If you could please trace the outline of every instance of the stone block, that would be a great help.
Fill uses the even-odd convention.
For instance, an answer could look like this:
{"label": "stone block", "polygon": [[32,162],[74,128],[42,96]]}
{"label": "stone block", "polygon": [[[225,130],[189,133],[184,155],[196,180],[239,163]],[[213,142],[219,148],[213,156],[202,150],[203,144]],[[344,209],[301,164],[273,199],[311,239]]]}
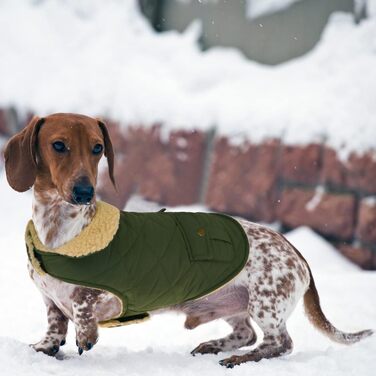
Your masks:
{"label": "stone block", "polygon": [[376,197],[369,197],[364,199],[360,203],[358,213],[358,218],[356,230],[356,234],[359,239],[364,243],[368,243],[376,245]]}
{"label": "stone block", "polygon": [[369,270],[374,270],[376,267],[376,263],[373,262],[376,261],[375,256],[371,250],[364,247],[359,247],[345,244],[337,245],[337,247],[344,256],[354,263],[360,266],[361,268]]}
{"label": "stone block", "polygon": [[302,225],[310,227],[326,236],[345,240],[353,238],[355,220],[356,200],[354,196],[350,194],[333,194],[325,193],[320,190],[305,190],[297,188],[287,188],[282,193],[277,212],[279,220],[286,226],[290,228],[294,228]]}
{"label": "stone block", "polygon": [[227,138],[223,137],[216,141],[210,173],[208,188],[206,195],[206,204],[214,210],[242,216],[253,220],[270,222],[275,219],[275,206],[277,199],[277,184],[278,156],[280,145],[279,141],[271,141],[256,145],[245,141],[242,145],[232,145]]}
{"label": "stone block", "polygon": [[330,148],[326,147],[324,152],[323,165],[323,181],[331,187],[335,189],[340,189],[356,191],[368,194],[376,194],[376,151],[370,151],[361,155],[354,153],[352,153],[346,161],[340,160],[336,151]]}
{"label": "stone block", "polygon": [[147,199],[171,206],[198,203],[203,169],[203,161],[206,144],[206,134],[199,131],[174,131],[170,133],[167,141],[163,141],[161,135],[161,126],[157,124],[151,127],[135,126],[124,128],[118,124],[107,121],[106,123],[111,135],[115,151],[115,177],[117,182],[118,194],[113,191],[105,172],[101,175],[100,194],[106,201],[111,202],[119,207],[123,207],[131,194],[138,193]]}
{"label": "stone block", "polygon": [[319,182],[322,162],[321,159],[321,145],[317,144],[310,144],[306,146],[291,146],[287,145],[282,148],[282,153],[281,176],[285,181],[306,184],[315,184]]}

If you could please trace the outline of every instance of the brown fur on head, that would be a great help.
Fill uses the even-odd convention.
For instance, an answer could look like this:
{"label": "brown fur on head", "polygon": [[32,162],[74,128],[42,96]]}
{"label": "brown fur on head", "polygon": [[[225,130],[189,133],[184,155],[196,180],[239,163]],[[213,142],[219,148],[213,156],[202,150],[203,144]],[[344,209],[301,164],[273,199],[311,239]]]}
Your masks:
{"label": "brown fur on head", "polygon": [[17,191],[23,192],[34,186],[39,191],[56,189],[61,197],[66,201],[73,204],[77,203],[73,197],[73,187],[83,181],[95,188],[97,177],[98,163],[103,154],[107,157],[110,177],[115,186],[113,173],[114,163],[114,155],[111,141],[108,132],[104,123],[95,119],[83,115],[58,113],[42,118],[34,117],[24,129],[9,140],[4,152],[6,173],[10,186]]}

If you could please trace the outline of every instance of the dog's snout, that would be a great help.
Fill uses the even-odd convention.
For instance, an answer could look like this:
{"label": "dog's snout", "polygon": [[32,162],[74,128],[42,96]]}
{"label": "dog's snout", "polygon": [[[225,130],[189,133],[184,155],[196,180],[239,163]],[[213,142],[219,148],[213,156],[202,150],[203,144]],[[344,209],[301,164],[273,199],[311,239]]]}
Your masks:
{"label": "dog's snout", "polygon": [[89,204],[91,201],[94,195],[94,188],[90,183],[83,181],[82,182],[76,183],[73,188],[72,193],[73,199],[75,203],[80,204]]}

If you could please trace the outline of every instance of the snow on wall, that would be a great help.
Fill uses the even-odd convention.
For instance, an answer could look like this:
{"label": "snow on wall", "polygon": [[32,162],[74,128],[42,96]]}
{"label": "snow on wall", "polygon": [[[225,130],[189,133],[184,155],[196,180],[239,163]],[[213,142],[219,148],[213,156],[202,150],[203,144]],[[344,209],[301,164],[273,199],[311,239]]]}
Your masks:
{"label": "snow on wall", "polygon": [[277,12],[288,8],[295,3],[302,0],[247,0],[246,5],[247,16],[252,19],[256,18]]}
{"label": "snow on wall", "polygon": [[235,139],[250,138],[256,142],[273,137],[280,137],[289,144],[303,144],[323,139],[339,151],[344,159],[350,151],[361,152],[375,148],[376,132],[376,107],[374,103],[376,92],[376,26],[373,0],[369,5],[371,18],[356,26],[350,14],[335,14],[331,19],[317,47],[305,56],[276,67],[264,66],[245,59],[238,50],[227,48],[214,48],[202,53],[198,46],[199,25],[193,24],[183,35],[176,32],[155,33],[141,15],[134,0],[88,0],[42,1],[22,0],[18,1],[2,0],[0,6],[0,107],[12,105],[24,111],[31,110],[40,114],[69,111],[111,117],[125,123],[164,123],[166,128],[208,128],[216,125],[220,133],[231,136]]}

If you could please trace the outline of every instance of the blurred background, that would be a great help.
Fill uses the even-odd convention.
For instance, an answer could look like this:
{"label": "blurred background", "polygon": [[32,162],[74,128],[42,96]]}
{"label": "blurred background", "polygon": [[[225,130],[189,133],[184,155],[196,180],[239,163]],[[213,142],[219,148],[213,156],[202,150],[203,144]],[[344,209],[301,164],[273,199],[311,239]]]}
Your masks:
{"label": "blurred background", "polygon": [[33,114],[41,116],[56,112],[76,112],[105,119],[111,134],[116,152],[116,174],[118,193],[112,188],[103,163],[99,183],[99,196],[122,209],[131,201],[146,200],[166,206],[197,205],[198,209],[223,212],[270,224],[283,231],[306,225],[331,242],[345,256],[365,269],[376,269],[376,0],[370,0],[90,0],[24,0],[20,1],[0,0],[0,126],[1,144],[24,126]]}

